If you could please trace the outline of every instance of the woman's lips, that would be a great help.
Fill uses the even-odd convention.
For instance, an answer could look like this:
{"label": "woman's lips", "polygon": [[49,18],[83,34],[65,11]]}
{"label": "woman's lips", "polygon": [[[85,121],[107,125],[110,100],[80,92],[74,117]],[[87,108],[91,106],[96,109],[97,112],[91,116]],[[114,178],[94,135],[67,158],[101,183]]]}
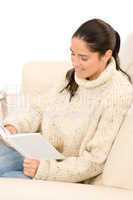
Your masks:
{"label": "woman's lips", "polygon": [[84,69],[82,68],[76,67],[75,70],[78,71],[84,71]]}
{"label": "woman's lips", "polygon": [[82,69],[75,69],[75,72],[79,74],[84,72],[84,70]]}

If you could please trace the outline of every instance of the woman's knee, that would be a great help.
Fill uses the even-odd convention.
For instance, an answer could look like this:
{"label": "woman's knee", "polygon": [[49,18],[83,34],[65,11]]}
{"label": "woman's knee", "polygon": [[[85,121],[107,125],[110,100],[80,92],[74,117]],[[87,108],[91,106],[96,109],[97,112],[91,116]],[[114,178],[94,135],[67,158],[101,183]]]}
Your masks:
{"label": "woman's knee", "polygon": [[10,171],[19,170],[23,170],[23,158],[20,154],[10,147],[9,147],[4,144],[0,144],[0,176],[4,173]]}
{"label": "woman's knee", "polygon": [[4,155],[9,153],[9,152],[13,151],[13,149],[4,143],[2,142],[0,142],[0,157]]}
{"label": "woman's knee", "polygon": [[8,171],[10,172],[6,172],[1,175],[1,177],[10,178],[19,178],[28,179],[32,179],[32,178],[24,175],[23,172],[24,171]]}

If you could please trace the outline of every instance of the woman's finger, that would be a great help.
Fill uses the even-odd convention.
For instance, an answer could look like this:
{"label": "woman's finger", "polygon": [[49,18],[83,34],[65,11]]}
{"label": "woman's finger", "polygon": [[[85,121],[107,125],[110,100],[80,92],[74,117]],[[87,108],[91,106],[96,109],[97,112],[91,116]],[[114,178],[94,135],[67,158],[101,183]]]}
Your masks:
{"label": "woman's finger", "polygon": [[31,159],[24,159],[24,163],[30,164],[32,161]]}

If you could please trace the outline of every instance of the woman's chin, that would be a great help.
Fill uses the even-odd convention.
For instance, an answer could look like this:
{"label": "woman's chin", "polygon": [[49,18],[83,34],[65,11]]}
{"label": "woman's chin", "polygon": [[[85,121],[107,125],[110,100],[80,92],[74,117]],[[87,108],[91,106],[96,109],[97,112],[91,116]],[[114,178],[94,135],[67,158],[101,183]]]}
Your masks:
{"label": "woman's chin", "polygon": [[81,79],[85,79],[87,78],[80,73],[75,72],[77,77]]}

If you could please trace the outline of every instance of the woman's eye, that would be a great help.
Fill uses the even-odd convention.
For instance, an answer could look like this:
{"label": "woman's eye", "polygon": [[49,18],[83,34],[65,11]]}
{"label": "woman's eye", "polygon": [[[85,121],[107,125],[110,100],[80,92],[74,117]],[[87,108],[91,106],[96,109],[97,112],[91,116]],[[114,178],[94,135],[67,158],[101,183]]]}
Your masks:
{"label": "woman's eye", "polygon": [[71,56],[74,56],[76,54],[72,53],[71,52]]}
{"label": "woman's eye", "polygon": [[89,59],[87,58],[81,58],[82,61],[87,61]]}

